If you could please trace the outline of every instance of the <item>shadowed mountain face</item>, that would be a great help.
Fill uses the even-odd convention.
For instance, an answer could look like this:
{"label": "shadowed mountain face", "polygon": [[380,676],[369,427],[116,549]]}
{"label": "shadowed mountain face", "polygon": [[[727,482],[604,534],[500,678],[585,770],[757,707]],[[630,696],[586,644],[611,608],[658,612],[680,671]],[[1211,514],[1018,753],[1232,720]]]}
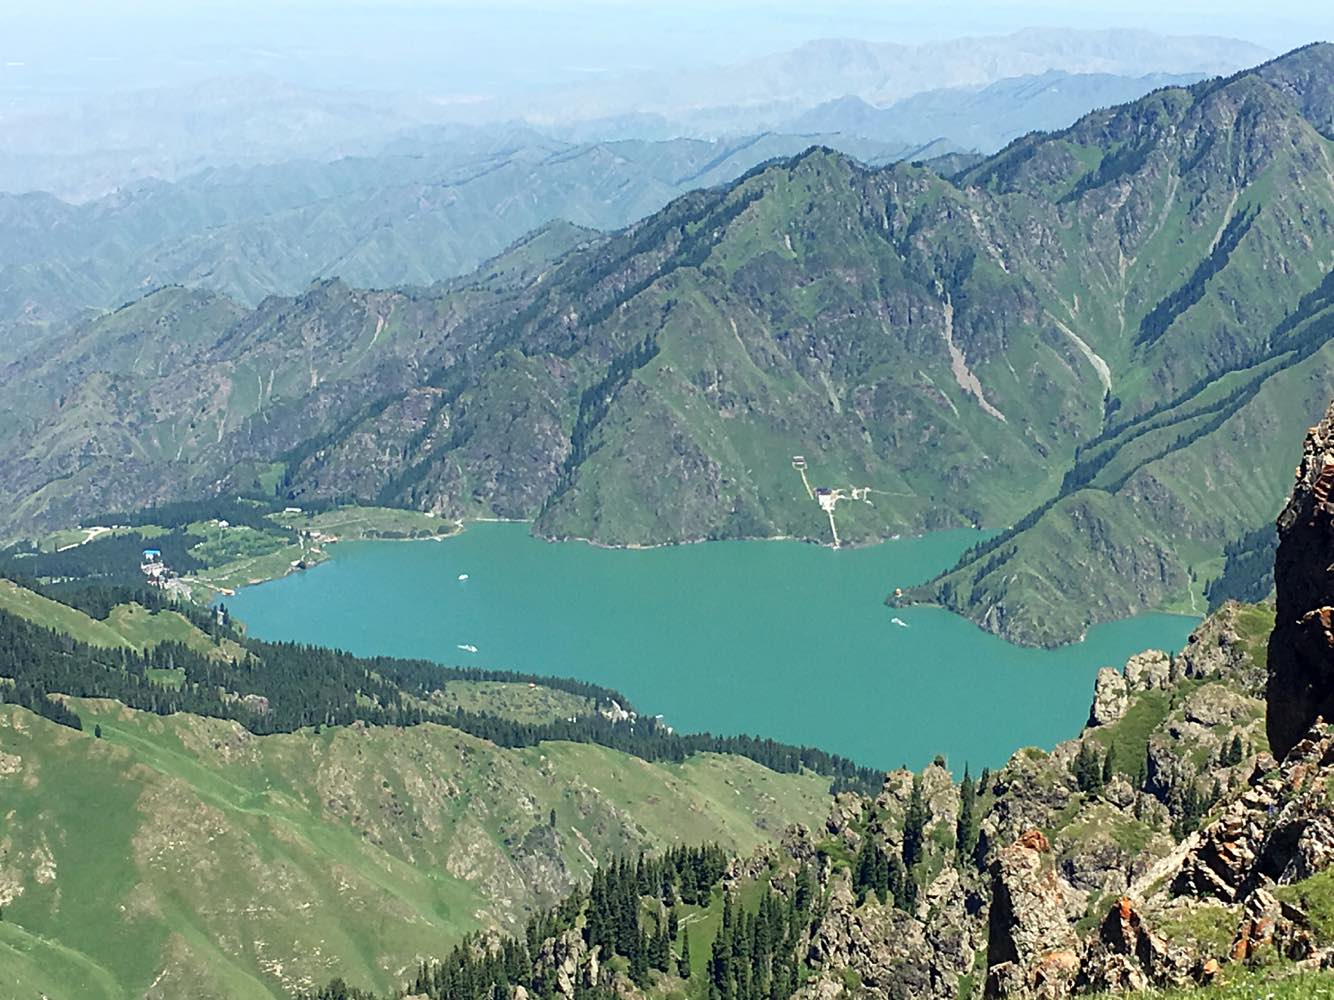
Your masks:
{"label": "shadowed mountain face", "polygon": [[0,482],[11,532],[170,496],[246,487],[280,461],[289,494],[354,497],[448,513],[533,517],[541,534],[620,544],[781,535],[827,540],[829,521],[807,494],[790,460],[804,454],[813,485],[874,490],[837,506],[839,534],[852,543],[953,525],[1017,526],[908,599],[939,600],[1013,640],[1059,643],[1090,623],[1165,604],[1190,605],[1202,581],[1222,568],[1224,545],[1273,518],[1296,454],[1256,443],[1291,438],[1328,402],[1334,197],[1330,91],[1334,49],[1317,45],[1229,79],[1158,91],[1132,104],[1090,114],[1061,133],[1029,136],[951,180],[909,163],[872,171],[826,149],[753,171],[728,187],[691,193],[622,233],[592,241],[547,267],[529,242],[471,277],[425,291],[359,292],[333,281],[247,311],[210,294],[171,289],[154,295],[9,366],[0,379]]}
{"label": "shadowed mountain face", "polygon": [[1334,476],[1334,406],[1320,423],[1309,430],[1298,468],[1294,493],[1278,519],[1280,539],[1275,570],[1277,600],[1275,628],[1269,642],[1267,730],[1271,746],[1279,758],[1288,753],[1318,719],[1334,720],[1334,577],[1330,576],[1334,560],[1334,510],[1330,503]]}

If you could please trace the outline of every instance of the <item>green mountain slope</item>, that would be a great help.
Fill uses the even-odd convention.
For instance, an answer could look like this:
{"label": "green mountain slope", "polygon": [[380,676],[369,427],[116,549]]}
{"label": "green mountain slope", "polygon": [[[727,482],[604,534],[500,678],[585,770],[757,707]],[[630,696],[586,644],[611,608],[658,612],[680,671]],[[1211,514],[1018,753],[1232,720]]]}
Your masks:
{"label": "green mountain slope", "polygon": [[[349,498],[446,514],[535,518],[540,534],[619,544],[778,536],[858,542],[953,525],[1021,526],[910,599],[945,602],[1013,640],[1052,643],[1076,638],[1088,623],[1150,607],[1202,605],[1204,584],[1223,569],[1224,548],[1273,516],[1292,455],[1241,448],[1239,441],[1295,440],[1324,401],[1334,218],[1333,47],[1313,46],[1232,78],[1158,91],[1130,105],[1093,113],[1063,132],[1031,135],[950,180],[912,163],[872,171],[825,149],[753,171],[728,187],[690,193],[633,227],[574,251],[546,268],[513,265],[521,246],[469,277],[424,291],[362,292],[328,281],[293,299],[271,299],[235,320],[201,292],[163,291],[17,362],[0,375],[4,454],[0,475],[10,534],[169,497],[248,488],[280,461],[288,497]],[[189,345],[158,360],[152,379],[103,344],[137,328],[139,341]],[[1228,498],[1205,509],[1191,502],[1226,480]],[[832,520],[806,487],[836,489]]]}
{"label": "green mountain slope", "polygon": [[12,706],[0,706],[0,782],[6,804],[5,867],[0,882],[0,962],[8,980],[61,996],[283,996],[350,970],[367,985],[394,986],[423,954],[478,927],[520,928],[534,908],[553,904],[608,855],[710,841],[747,852],[791,822],[818,823],[829,804],[824,781],[813,776],[779,775],[751,762],[708,755],[677,765],[652,765],[601,747],[558,743],[511,751],[445,727],[337,728],[255,738],[233,723],[182,714],[160,718],[107,702],[75,701],[87,729],[80,734]]}

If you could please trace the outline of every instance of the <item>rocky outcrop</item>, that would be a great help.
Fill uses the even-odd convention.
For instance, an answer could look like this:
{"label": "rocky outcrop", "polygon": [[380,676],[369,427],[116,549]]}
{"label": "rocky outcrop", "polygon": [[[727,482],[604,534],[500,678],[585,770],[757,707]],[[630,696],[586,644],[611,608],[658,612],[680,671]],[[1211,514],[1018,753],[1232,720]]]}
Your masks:
{"label": "rocky outcrop", "polygon": [[1242,613],[1242,606],[1229,602],[1207,618],[1192,632],[1184,649],[1172,661],[1172,682],[1181,679],[1226,679],[1247,694],[1262,692],[1265,680],[1263,664],[1256,661],[1246,640],[1241,634],[1239,619]]}
{"label": "rocky outcrop", "polygon": [[1281,759],[1306,734],[1318,717],[1334,720],[1334,497],[1334,406],[1321,422],[1308,431],[1291,499],[1278,518],[1279,544],[1275,566],[1278,617],[1269,644],[1267,696],[1267,730],[1272,751]]}
{"label": "rocky outcrop", "polygon": [[581,933],[571,930],[543,942],[535,958],[534,965],[539,974],[549,982],[555,994],[568,1000],[573,1000],[583,983],[598,983],[600,975],[598,949],[589,949]]}
{"label": "rocky outcrop", "polygon": [[931,966],[934,956],[921,923],[892,904],[881,904],[872,896],[867,904],[858,906],[846,878],[840,877],[832,883],[827,902],[827,911],[810,945],[809,956],[813,964],[827,971],[831,980],[842,982],[844,969],[855,975],[865,995],[880,998],[915,996],[944,996],[931,990]]}
{"label": "rocky outcrop", "polygon": [[1175,678],[1172,658],[1166,653],[1156,650],[1150,650],[1133,656],[1127,661],[1124,671],[1124,675],[1127,686],[1131,691],[1165,690]]}
{"label": "rocky outcrop", "polygon": [[1013,845],[1000,851],[992,865],[992,896],[988,927],[988,962],[985,995],[990,998],[1027,996],[1058,997],[1066,995],[1079,970],[1079,944],[1070,916],[1081,908],[1079,900],[1057,875],[1048,839],[1036,828],[1025,833]]}
{"label": "rocky outcrop", "polygon": [[[1334,778],[1334,729],[1320,724],[1294,746],[1281,765],[1270,769],[1263,757],[1246,789],[1226,805],[1222,813],[1199,833],[1184,858],[1171,887],[1175,894],[1245,903],[1247,916],[1253,924],[1274,908],[1266,895],[1273,886],[1299,882],[1326,869],[1334,860],[1334,818],[1331,814],[1329,787]],[[1248,930],[1243,923],[1238,939],[1252,939],[1265,928],[1258,924]],[[1292,912],[1283,914],[1290,923],[1297,919]]]}
{"label": "rocky outcrop", "polygon": [[1089,726],[1109,725],[1123,717],[1129,705],[1129,688],[1126,675],[1108,666],[1099,670],[1095,685],[1094,696],[1089,718]]}
{"label": "rocky outcrop", "polygon": [[1149,929],[1130,897],[1122,896],[1104,918],[1083,959],[1078,985],[1083,990],[1094,992],[1140,992],[1151,988],[1185,983],[1189,979],[1191,959],[1184,950],[1170,947],[1164,936]]}

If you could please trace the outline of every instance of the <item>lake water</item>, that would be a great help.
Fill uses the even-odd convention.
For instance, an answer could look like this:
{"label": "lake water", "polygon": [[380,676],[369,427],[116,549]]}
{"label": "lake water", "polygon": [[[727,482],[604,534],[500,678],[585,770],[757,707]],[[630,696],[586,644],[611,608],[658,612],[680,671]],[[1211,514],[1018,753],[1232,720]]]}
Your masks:
{"label": "lake water", "polygon": [[[1147,615],[1094,628],[1085,642],[1051,652],[1011,646],[947,611],[932,608],[888,609],[882,599],[896,587],[921,582],[949,565],[978,535],[961,530],[840,551],[796,542],[722,542],[646,550],[607,550],[580,543],[551,544],[530,537],[528,525],[486,523],[441,542],[347,542],[333,546],[331,560],[304,573],[244,589],[226,603],[257,637],[334,645],[354,652],[428,658],[444,663],[576,677],[621,690],[641,712],[661,713],[678,731],[754,732],[791,743],[816,745],[874,766],[923,765],[940,752],[955,766],[997,766],[1022,745],[1049,747],[1076,734],[1087,716],[1096,670],[1146,648],[1179,649],[1196,620],[1172,615]],[[478,646],[476,655],[461,651],[460,643]]]}

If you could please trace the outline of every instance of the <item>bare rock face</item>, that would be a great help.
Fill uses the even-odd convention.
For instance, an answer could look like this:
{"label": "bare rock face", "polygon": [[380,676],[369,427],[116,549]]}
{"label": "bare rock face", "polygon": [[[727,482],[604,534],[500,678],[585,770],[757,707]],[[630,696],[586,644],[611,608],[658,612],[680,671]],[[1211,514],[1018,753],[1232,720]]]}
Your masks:
{"label": "bare rock face", "polygon": [[1089,725],[1094,727],[1111,724],[1124,716],[1129,704],[1129,688],[1126,677],[1120,672],[1110,667],[1105,667],[1099,670],[1095,684],[1094,699],[1090,712]]}
{"label": "bare rock face", "polygon": [[1334,822],[1327,799],[1327,784],[1334,776],[1334,730],[1321,724],[1292,747],[1279,769],[1266,773],[1257,770],[1245,792],[1231,801],[1214,821],[1200,831],[1172,883],[1174,893],[1230,903],[1244,901],[1274,883],[1285,884],[1306,879],[1334,863]]}
{"label": "bare rock face", "polygon": [[846,879],[839,879],[831,889],[827,915],[811,943],[811,954],[821,966],[833,969],[850,969],[857,973],[865,990],[882,995],[926,994],[929,981],[925,960],[929,957],[921,925],[908,915],[890,905],[871,904],[858,907]]}
{"label": "bare rock face", "polygon": [[1080,968],[1079,942],[1068,914],[1075,903],[1071,890],[1058,877],[1047,838],[1035,828],[1022,835],[1015,843],[999,852],[992,866],[992,901],[989,915],[986,992],[987,998],[1016,997],[1054,998],[1067,995]]}
{"label": "bare rock face", "polygon": [[1334,406],[1319,424],[1308,431],[1292,497],[1277,521],[1280,540],[1275,567],[1277,621],[1269,643],[1267,691],[1267,731],[1272,751],[1281,760],[1308,731],[1317,718],[1334,719],[1334,571],[1334,426]]}
{"label": "bare rock face", "polygon": [[1252,961],[1267,948],[1291,959],[1307,959],[1316,952],[1314,940],[1306,917],[1299,909],[1283,902],[1266,889],[1256,889],[1247,899],[1231,951],[1231,958],[1236,961]]}
{"label": "bare rock face", "polygon": [[861,836],[853,826],[862,818],[864,811],[864,802],[858,795],[844,792],[837,796],[826,822],[826,830],[832,836],[842,841],[849,850],[854,852],[860,848]]}
{"label": "bare rock face", "polygon": [[1277,800],[1276,783],[1263,783],[1250,789],[1240,798],[1230,803],[1220,817],[1199,833],[1195,846],[1189,851],[1173,883],[1173,893],[1200,898],[1213,898],[1229,904],[1238,898],[1267,835],[1267,814]]}
{"label": "bare rock face", "polygon": [[535,959],[535,967],[546,973],[554,991],[558,996],[572,1000],[575,996],[583,976],[593,983],[599,980],[599,967],[596,951],[590,952],[580,932],[571,930],[544,942]]}

